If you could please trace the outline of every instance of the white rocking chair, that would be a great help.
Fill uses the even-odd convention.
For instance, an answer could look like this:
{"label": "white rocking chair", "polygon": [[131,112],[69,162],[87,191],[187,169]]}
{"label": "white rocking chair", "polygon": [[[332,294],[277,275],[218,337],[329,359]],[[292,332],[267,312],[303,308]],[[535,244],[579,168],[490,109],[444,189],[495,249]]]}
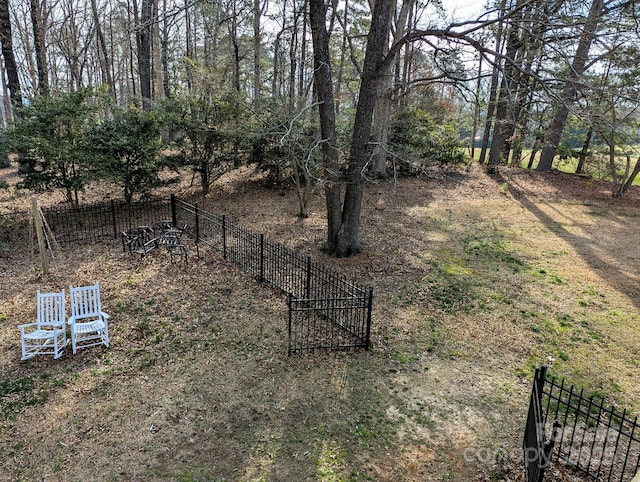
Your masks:
{"label": "white rocking chair", "polygon": [[20,325],[22,348],[22,360],[26,360],[36,355],[54,355],[54,359],[60,358],[67,343],[66,334],[65,294],[64,290],[59,293],[43,293],[37,292],[37,322]]}
{"label": "white rocking chair", "polygon": [[67,320],[70,327],[73,353],[76,354],[77,349],[101,345],[109,346],[108,325],[109,316],[101,310],[100,291],[98,282],[95,285],[75,288],[70,286],[70,296],[72,316]]}

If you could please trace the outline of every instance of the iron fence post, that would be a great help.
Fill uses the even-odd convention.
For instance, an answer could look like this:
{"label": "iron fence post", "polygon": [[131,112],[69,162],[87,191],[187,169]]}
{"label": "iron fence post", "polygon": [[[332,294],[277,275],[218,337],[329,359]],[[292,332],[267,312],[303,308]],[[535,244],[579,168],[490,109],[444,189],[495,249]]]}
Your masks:
{"label": "iron fence post", "polygon": [[312,265],[311,256],[307,256],[307,269],[306,290],[306,297],[308,301],[311,297],[311,269]]}
{"label": "iron fence post", "polygon": [[223,258],[226,259],[227,257],[227,249],[226,228],[226,215],[222,215],[222,231],[223,251]]}
{"label": "iron fence post", "polygon": [[547,372],[547,368],[544,364],[538,369],[536,369],[536,382],[538,385],[538,395],[540,404],[542,405],[543,392],[546,379]]}
{"label": "iron fence post", "polygon": [[115,204],[113,199],[110,203],[111,205],[112,222],[114,234],[114,239],[118,239],[117,224],[116,219]]}
{"label": "iron fence post", "polygon": [[200,231],[199,220],[200,222],[198,205],[196,202],[194,206],[195,216],[195,240],[196,244],[199,243],[200,239]]}
{"label": "iron fence post", "polygon": [[369,289],[368,298],[367,311],[366,328],[365,349],[369,351],[370,345],[370,335],[371,321],[372,305],[373,289],[371,286]]}
{"label": "iron fence post", "polygon": [[[172,193],[170,197],[172,226],[177,227],[177,220],[176,205],[176,201],[175,194]],[[197,211],[197,206],[196,209]]]}
{"label": "iron fence post", "polygon": [[290,292],[288,295],[288,356],[290,356],[292,351],[292,345],[291,347],[292,341],[292,295]]}

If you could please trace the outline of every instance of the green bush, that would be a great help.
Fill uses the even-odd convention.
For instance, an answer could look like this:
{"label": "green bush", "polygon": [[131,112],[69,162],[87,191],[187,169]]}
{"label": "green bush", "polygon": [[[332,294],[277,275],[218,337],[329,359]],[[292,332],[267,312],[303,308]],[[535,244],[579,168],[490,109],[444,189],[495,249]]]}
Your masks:
{"label": "green bush", "polygon": [[86,127],[95,119],[100,97],[89,88],[69,94],[61,94],[55,97],[39,97],[32,99],[29,103],[17,110],[15,126],[6,132],[2,144],[3,153],[18,153],[21,171],[26,175],[19,186],[39,192],[44,192],[55,189],[64,190],[68,203],[77,204],[77,192],[83,190],[89,179],[89,173],[79,148]]}
{"label": "green bush", "polygon": [[248,140],[252,136],[248,127],[248,112],[246,106],[233,95],[223,95],[197,98],[187,97],[177,97],[166,101],[163,105],[167,123],[175,135],[171,145],[173,155],[169,158],[175,167],[188,166],[200,177],[202,191],[206,194],[215,180],[225,173],[241,165]]}
{"label": "green bush", "polygon": [[390,139],[393,151],[400,163],[411,171],[437,165],[441,166],[465,163],[464,144],[459,136],[457,127],[449,122],[436,120],[433,115],[420,108],[415,108],[401,112],[392,125]]}
{"label": "green bush", "polygon": [[155,114],[138,110],[134,108],[114,109],[112,118],[95,125],[88,129],[83,139],[83,146],[86,157],[99,177],[113,182],[123,189],[124,198],[127,203],[131,202],[134,194],[147,194],[151,188],[161,185],[158,174],[163,164],[160,155],[162,147],[159,134],[159,121]]}

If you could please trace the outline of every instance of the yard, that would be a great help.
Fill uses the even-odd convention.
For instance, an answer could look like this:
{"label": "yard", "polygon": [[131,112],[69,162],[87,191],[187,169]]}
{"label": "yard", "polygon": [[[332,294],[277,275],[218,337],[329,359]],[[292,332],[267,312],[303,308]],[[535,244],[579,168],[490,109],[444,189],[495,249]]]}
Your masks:
{"label": "yard", "polygon": [[[521,446],[533,369],[545,363],[553,374],[640,414],[640,334],[638,326],[640,302],[639,193],[634,186],[624,199],[612,200],[608,184],[562,173],[540,173],[504,168],[499,176],[488,176],[474,165],[467,171],[372,184],[366,188],[361,236],[365,253],[350,259],[327,259],[319,249],[324,238],[324,201],[318,188],[308,219],[298,219],[294,189],[262,189],[259,176],[249,171],[222,179],[200,205],[293,248],[374,289],[372,350],[352,353],[322,353],[288,357],[285,297],[205,250],[184,265],[157,251],[141,260],[124,253],[119,242],[106,240],[96,245],[62,247],[48,276],[39,275],[36,259],[20,241],[25,233],[9,233],[0,223],[0,480],[350,481],[522,481]],[[111,348],[91,348],[72,355],[69,347],[59,361],[44,357],[20,363],[19,324],[35,320],[35,291],[60,290],[100,281],[103,307],[110,315]],[[28,207],[29,195],[0,190],[0,213]],[[87,196],[106,199],[110,190],[97,187]],[[0,179],[15,181],[6,169]],[[180,195],[194,195],[186,185]]]}

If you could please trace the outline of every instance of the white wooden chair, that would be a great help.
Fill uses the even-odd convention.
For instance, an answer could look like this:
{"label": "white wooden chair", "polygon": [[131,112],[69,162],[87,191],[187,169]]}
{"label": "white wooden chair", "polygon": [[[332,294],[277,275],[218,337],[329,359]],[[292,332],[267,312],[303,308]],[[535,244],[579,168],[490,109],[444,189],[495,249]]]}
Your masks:
{"label": "white wooden chair", "polygon": [[77,349],[101,345],[109,346],[108,325],[109,315],[103,312],[101,306],[99,282],[94,285],[82,287],[70,287],[71,317],[67,320],[70,327],[73,353],[76,354]]}
{"label": "white wooden chair", "polygon": [[54,359],[60,358],[67,343],[66,332],[65,294],[64,290],[59,293],[43,293],[37,292],[37,322],[20,325],[22,349],[22,360],[26,360],[36,355],[54,355]]}

